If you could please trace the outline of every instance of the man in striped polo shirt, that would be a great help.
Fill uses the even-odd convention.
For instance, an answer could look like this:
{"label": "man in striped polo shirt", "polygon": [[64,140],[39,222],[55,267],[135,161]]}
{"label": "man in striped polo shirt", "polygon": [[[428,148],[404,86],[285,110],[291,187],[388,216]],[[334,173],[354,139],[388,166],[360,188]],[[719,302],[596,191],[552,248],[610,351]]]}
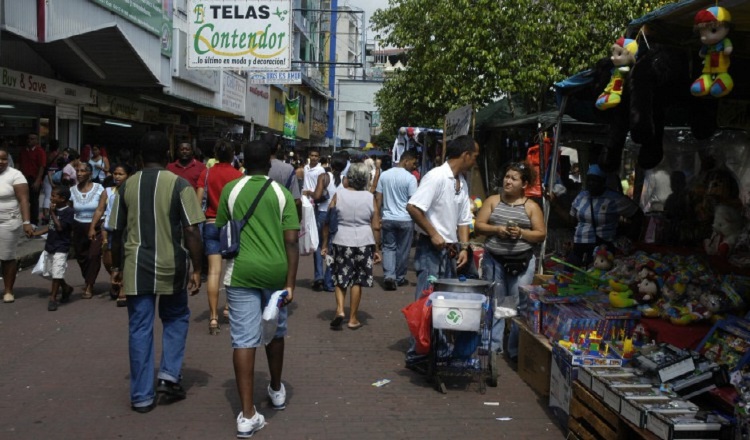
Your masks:
{"label": "man in striped polo shirt", "polygon": [[[138,413],[147,413],[156,406],[156,393],[162,394],[173,400],[185,399],[186,394],[180,382],[190,315],[187,294],[194,295],[200,290],[202,242],[198,226],[205,218],[193,188],[186,180],[165,169],[169,144],[167,137],[161,132],[149,132],[142,138],[141,147],[144,169],[136,173],[120,186],[108,223],[112,231],[112,284],[122,284],[121,290],[126,294],[129,319],[129,348],[131,383],[131,408]],[[163,326],[161,362],[156,390],[154,390],[154,344],[153,330],[157,296],[159,296],[158,312]]]}

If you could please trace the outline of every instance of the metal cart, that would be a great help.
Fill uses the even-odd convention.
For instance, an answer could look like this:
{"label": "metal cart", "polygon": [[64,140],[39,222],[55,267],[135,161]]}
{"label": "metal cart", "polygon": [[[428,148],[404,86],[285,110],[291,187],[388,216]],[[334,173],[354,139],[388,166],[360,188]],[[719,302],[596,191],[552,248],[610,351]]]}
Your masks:
{"label": "metal cart", "polygon": [[[436,311],[435,305],[433,301],[433,326],[428,363],[428,378],[434,382],[436,389],[445,394],[447,390],[444,381],[444,377],[477,377],[481,394],[486,393],[486,383],[493,387],[497,386],[498,371],[496,355],[490,350],[492,327],[492,320],[494,312],[494,283],[481,280],[440,279],[434,283],[434,292],[450,294],[451,298],[460,301],[462,295],[466,295],[467,300],[476,301],[483,296],[478,325],[473,326],[473,322],[458,328],[472,327],[472,330],[451,330],[451,325],[435,325]],[[437,319],[450,319],[457,320],[455,316],[443,314],[444,310],[439,310]]]}

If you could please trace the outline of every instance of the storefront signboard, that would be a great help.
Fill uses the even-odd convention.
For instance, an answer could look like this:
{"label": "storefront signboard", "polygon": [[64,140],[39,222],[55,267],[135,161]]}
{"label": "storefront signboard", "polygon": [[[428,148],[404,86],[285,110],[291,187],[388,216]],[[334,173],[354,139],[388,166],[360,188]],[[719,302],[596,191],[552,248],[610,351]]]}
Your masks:
{"label": "storefront signboard", "polygon": [[17,92],[26,92],[38,96],[42,96],[68,103],[89,104],[95,104],[97,101],[97,93],[95,90],[27,73],[17,71],[5,68],[1,68],[0,90],[11,90]]}
{"label": "storefront signboard", "polygon": [[159,36],[161,43],[161,50],[162,54],[168,57],[172,56],[173,4],[173,0],[91,0],[95,3],[111,11],[153,34]]}
{"label": "storefront signboard", "polygon": [[293,85],[302,84],[302,71],[279,71],[277,72],[249,72],[248,77],[248,82],[251,84],[291,84]]}
{"label": "storefront signboard", "polygon": [[139,122],[157,123],[157,121],[148,120],[145,116],[148,114],[158,114],[158,108],[156,107],[137,102],[124,98],[104,94],[100,94],[96,105],[83,107],[85,112],[95,113],[120,119],[124,119]]}
{"label": "storefront signboard", "polygon": [[446,131],[446,135],[445,137],[446,141],[450,141],[460,136],[468,134],[471,126],[473,111],[471,106],[464,106],[448,113],[445,117]]}
{"label": "storefront signboard", "polygon": [[246,80],[240,76],[231,72],[226,71],[222,72],[221,95],[221,107],[222,109],[235,114],[244,116],[246,110],[245,106],[246,90]]}
{"label": "storefront signboard", "polygon": [[270,94],[270,87],[267,85],[262,85],[248,84],[247,90],[246,107],[246,111],[245,116],[246,120],[250,120],[262,126],[267,127],[269,123],[269,106],[271,105]]}
{"label": "storefront signboard", "polygon": [[220,90],[220,70],[202,70],[188,69],[186,65],[187,43],[188,38],[186,33],[182,31],[175,31],[175,45],[178,49],[174,54],[171,60],[173,72],[173,76],[182,80],[201,87],[210,91],[217,92]]}
{"label": "storefront signboard", "polygon": [[188,60],[187,67],[193,69],[208,69],[227,68],[254,71],[290,71],[293,41],[292,34],[292,0],[188,0]]}

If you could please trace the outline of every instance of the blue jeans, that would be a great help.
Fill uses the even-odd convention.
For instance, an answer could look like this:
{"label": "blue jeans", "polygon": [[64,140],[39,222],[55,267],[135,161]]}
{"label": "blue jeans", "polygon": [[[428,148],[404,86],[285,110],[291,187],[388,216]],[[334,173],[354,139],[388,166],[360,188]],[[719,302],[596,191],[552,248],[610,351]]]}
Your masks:
{"label": "blue jeans", "polygon": [[[489,252],[485,252],[482,262],[482,276],[484,280],[496,282],[493,292],[496,305],[519,309],[519,314],[527,307],[526,298],[519,299],[519,286],[531,284],[533,280],[536,264],[536,257],[532,256],[525,274],[517,276],[510,276],[505,273],[499,261],[494,258]],[[503,352],[503,336],[505,328],[505,319],[497,319],[493,318],[491,337],[491,351]],[[518,357],[518,326],[512,324],[507,347],[508,355],[512,358]]]}
{"label": "blue jeans", "polygon": [[[157,295],[146,295],[128,295],[127,302],[129,321],[129,348],[131,383],[130,387],[131,403],[135,406],[149,406],[155,398],[154,387],[154,319]],[[158,378],[178,383],[180,380],[190,316],[187,291],[183,290],[169,295],[159,295],[158,310],[163,327],[162,342],[162,353]]]}
{"label": "blue jeans", "polygon": [[404,221],[384,220],[382,223],[382,242],[384,278],[399,281],[404,280],[407,271],[409,254],[414,232],[414,225],[412,221]]}
{"label": "blue jeans", "polygon": [[328,221],[328,211],[324,211],[316,210],[316,223],[318,231],[319,245],[314,254],[314,281],[323,281],[323,288],[333,292],[334,286],[330,267],[324,268],[324,262],[321,253],[321,249],[323,242],[323,227]]}
{"label": "blue jeans", "polygon": [[[444,278],[454,278],[456,275],[455,260],[449,258],[447,249],[439,250],[432,245],[430,238],[426,235],[419,234],[416,245],[414,265],[417,275],[417,288],[415,294],[415,300],[420,298],[423,291],[430,286],[430,275],[439,279]],[[406,355],[406,363],[416,362],[425,358],[425,356],[417,354],[415,350],[415,340],[410,336],[410,346]]]}

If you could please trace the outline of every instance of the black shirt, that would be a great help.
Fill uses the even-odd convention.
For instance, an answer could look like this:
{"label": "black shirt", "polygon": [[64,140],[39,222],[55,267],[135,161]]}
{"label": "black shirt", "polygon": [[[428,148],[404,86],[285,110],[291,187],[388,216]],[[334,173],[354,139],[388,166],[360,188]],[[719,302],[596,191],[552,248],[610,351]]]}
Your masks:
{"label": "black shirt", "polygon": [[45,247],[45,251],[49,253],[56,253],[61,252],[68,253],[71,245],[72,230],[74,222],[74,210],[69,205],[55,210],[58,220],[62,228],[59,232],[56,228],[54,221],[50,220],[50,228],[48,232]]}

